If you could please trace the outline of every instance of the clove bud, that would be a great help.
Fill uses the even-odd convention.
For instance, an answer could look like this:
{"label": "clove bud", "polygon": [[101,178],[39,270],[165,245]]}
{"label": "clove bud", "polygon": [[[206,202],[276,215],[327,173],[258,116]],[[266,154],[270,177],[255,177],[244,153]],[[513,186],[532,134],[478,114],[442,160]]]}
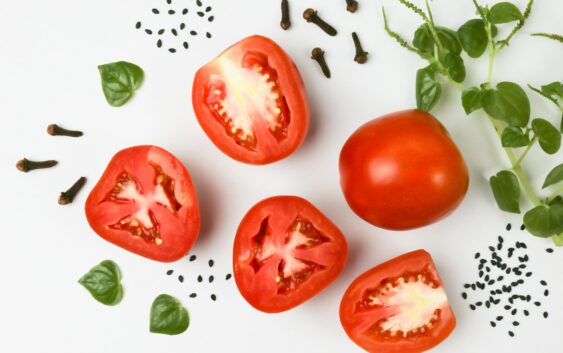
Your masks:
{"label": "clove bud", "polygon": [[81,189],[82,189],[86,182],[86,177],[81,177],[66,191],[61,193],[59,197],[58,202],[60,205],[65,205],[73,202],[73,201],[75,197]]}
{"label": "clove bud", "polygon": [[320,66],[322,71],[325,76],[325,77],[329,78],[331,77],[331,73],[324,56],[324,51],[320,48],[317,47],[312,50],[311,58],[316,61],[317,61]]}
{"label": "clove bud", "polygon": [[39,161],[31,161],[25,158],[16,163],[16,168],[21,171],[26,173],[29,171],[37,169],[43,169],[50,168],[58,164],[59,163],[55,160]]}
{"label": "clove bud", "polygon": [[75,137],[79,137],[83,135],[83,132],[79,131],[68,130],[61,127],[55,124],[52,124],[47,127],[47,133],[52,136],[64,136]]}
{"label": "clove bud", "polygon": [[282,18],[280,24],[281,28],[285,30],[287,30],[291,25],[290,19],[289,16],[289,4],[288,0],[282,0],[281,4]]}
{"label": "clove bud", "polygon": [[358,64],[364,64],[368,59],[368,53],[364,51],[362,47],[358,36],[356,32],[352,32],[352,36],[356,50],[356,53],[354,59]]}
{"label": "clove bud", "polygon": [[348,11],[352,13],[356,12],[358,8],[358,2],[355,0],[346,0],[347,6],[347,11]]}
{"label": "clove bud", "polygon": [[333,27],[321,19],[318,15],[317,11],[311,8],[309,8],[304,11],[303,16],[303,17],[307,22],[311,22],[315,24],[321,28],[324,32],[332,36],[334,36],[337,34],[337,30]]}

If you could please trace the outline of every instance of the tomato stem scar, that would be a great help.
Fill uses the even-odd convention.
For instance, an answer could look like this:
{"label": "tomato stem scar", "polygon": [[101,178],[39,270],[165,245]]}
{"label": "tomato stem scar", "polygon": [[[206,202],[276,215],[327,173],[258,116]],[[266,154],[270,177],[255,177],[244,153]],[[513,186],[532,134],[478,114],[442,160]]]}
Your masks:
{"label": "tomato stem scar", "polygon": [[354,59],[358,64],[364,64],[368,59],[368,52],[365,52],[362,47],[358,36],[356,32],[353,32],[352,35],[353,41],[355,46],[356,52]]}
{"label": "tomato stem scar", "polygon": [[282,0],[281,3],[282,18],[280,24],[280,25],[283,30],[287,30],[290,26],[291,24],[289,16],[289,4],[288,0]]}
{"label": "tomato stem scar", "polygon": [[324,56],[324,51],[320,48],[317,47],[312,50],[311,58],[316,61],[317,61],[321,68],[323,73],[327,78],[331,78],[331,73]]}
{"label": "tomato stem scar", "polygon": [[87,177],[81,177],[66,191],[61,193],[59,197],[58,202],[60,205],[65,205],[73,202],[73,201],[75,197],[85,184],[87,179],[85,178]]}
{"label": "tomato stem scar", "polygon": [[47,127],[47,133],[52,136],[64,136],[75,137],[79,137],[83,135],[83,131],[76,131],[65,129],[61,127],[56,124],[52,124]]}
{"label": "tomato stem scar", "polygon": [[356,12],[358,8],[358,2],[355,0],[346,0],[347,6],[347,11],[348,11],[352,13]]}
{"label": "tomato stem scar", "polygon": [[303,17],[307,22],[311,22],[315,24],[325,32],[331,36],[335,36],[337,34],[337,30],[332,26],[327,23],[319,17],[317,11],[311,8],[309,8],[304,11],[303,16]]}
{"label": "tomato stem scar", "polygon": [[16,168],[21,171],[26,173],[29,171],[37,169],[41,169],[50,168],[58,164],[59,163],[55,160],[39,161],[31,161],[25,158],[16,163]]}

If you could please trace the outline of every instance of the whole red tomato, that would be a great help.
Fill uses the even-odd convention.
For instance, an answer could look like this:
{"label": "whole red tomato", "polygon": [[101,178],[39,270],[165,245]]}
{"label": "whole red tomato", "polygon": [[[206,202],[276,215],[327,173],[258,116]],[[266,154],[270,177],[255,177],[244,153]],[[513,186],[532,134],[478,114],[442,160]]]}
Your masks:
{"label": "whole red tomato", "polygon": [[404,230],[424,226],[435,222],[451,213],[462,201],[468,189],[468,171],[462,156],[446,130],[438,120],[430,114],[419,110],[407,110],[387,115],[368,122],[355,131],[347,141],[341,151],[339,164],[342,190],[348,203],[355,213],[370,223],[379,227],[394,230]]}

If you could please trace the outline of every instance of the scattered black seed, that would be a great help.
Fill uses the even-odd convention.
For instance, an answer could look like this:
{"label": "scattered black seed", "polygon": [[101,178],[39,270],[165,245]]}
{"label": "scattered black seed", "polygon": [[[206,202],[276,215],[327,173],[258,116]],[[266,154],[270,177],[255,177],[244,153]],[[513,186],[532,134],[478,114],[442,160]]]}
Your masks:
{"label": "scattered black seed", "polygon": [[510,337],[514,337],[514,333],[512,331],[508,331],[508,333]]}
{"label": "scattered black seed", "polygon": [[497,316],[496,319],[498,321],[502,321],[503,320],[503,316]]}
{"label": "scattered black seed", "polygon": [[489,281],[490,278],[489,275],[485,275],[485,276],[484,280],[487,281]]}
{"label": "scattered black seed", "polygon": [[214,260],[210,259],[208,262],[209,267],[213,267],[214,265]]}
{"label": "scattered black seed", "polygon": [[197,255],[191,255],[189,259],[190,263],[191,262],[195,261],[197,257],[195,256]]}
{"label": "scattered black seed", "polygon": [[169,270],[165,273],[168,275],[172,275],[174,271],[173,270]]}
{"label": "scattered black seed", "polygon": [[202,4],[201,0],[197,0],[196,2],[197,6],[201,7],[202,5]]}
{"label": "scattered black seed", "polygon": [[547,288],[544,292],[544,296],[548,297],[547,296],[549,295],[549,291]]}
{"label": "scattered black seed", "polygon": [[186,15],[188,13],[188,9],[186,8],[185,7],[182,11],[182,15]]}
{"label": "scattered black seed", "polygon": [[142,22],[138,21],[135,26],[137,28],[135,29],[140,29],[141,27],[141,23]]}
{"label": "scattered black seed", "polygon": [[512,297],[508,299],[509,303],[512,304],[514,303],[514,301]]}
{"label": "scattered black seed", "polygon": [[481,259],[480,262],[482,264],[487,263],[487,260],[485,259]]}
{"label": "scattered black seed", "polygon": [[200,11],[197,12],[198,16],[203,17],[204,16],[204,12]]}
{"label": "scattered black seed", "polygon": [[471,284],[471,288],[474,292],[476,289],[476,285],[475,284]]}
{"label": "scattered black seed", "polygon": [[475,305],[471,304],[469,306],[471,310],[475,310],[476,309]]}
{"label": "scattered black seed", "polygon": [[502,248],[502,243],[499,243],[497,246],[497,250],[499,250],[499,252]]}
{"label": "scattered black seed", "polygon": [[508,269],[507,268],[505,272],[507,273],[505,274],[510,274],[512,270],[513,269],[509,268]]}
{"label": "scattered black seed", "polygon": [[185,25],[186,27],[185,23],[181,23],[179,27],[181,31],[182,30],[185,28]]}
{"label": "scattered black seed", "polygon": [[518,268],[523,269],[524,269],[528,266],[525,264],[520,264],[518,267]]}
{"label": "scattered black seed", "polygon": [[517,309],[513,309],[511,312],[511,315],[516,315],[517,311]]}
{"label": "scattered black seed", "polygon": [[175,53],[176,51],[176,49],[174,48],[170,48],[167,50],[171,53]]}
{"label": "scattered black seed", "polygon": [[478,251],[476,254],[475,252],[474,258],[477,259],[480,257],[480,253]]}
{"label": "scattered black seed", "polygon": [[169,4],[170,5],[172,1],[173,0],[166,0],[167,4]]}
{"label": "scattered black seed", "polygon": [[532,272],[528,272],[524,275],[527,277],[531,277],[532,276]]}
{"label": "scattered black seed", "polygon": [[480,301],[479,301],[474,304],[477,306],[482,306],[483,303]]}
{"label": "scattered black seed", "polygon": [[541,280],[540,283],[542,286],[546,286],[547,284],[548,283],[544,280]]}
{"label": "scattered black seed", "polygon": [[485,264],[480,264],[478,267],[479,270],[483,269],[484,265]]}
{"label": "scattered black seed", "polygon": [[497,281],[502,281],[504,278],[504,276],[500,275],[501,276],[497,277]]}
{"label": "scattered black seed", "polygon": [[181,274],[179,277],[178,275],[178,279],[180,283],[183,283],[184,282],[184,278]]}
{"label": "scattered black seed", "polygon": [[531,301],[531,296],[529,295],[526,296],[526,301],[529,301],[527,302]]}
{"label": "scattered black seed", "polygon": [[172,30],[171,28],[171,33],[175,36],[179,35],[178,34],[177,30],[174,28]]}
{"label": "scattered black seed", "polygon": [[553,253],[555,251],[551,248],[547,248],[546,251],[546,252],[550,253]]}
{"label": "scattered black seed", "polygon": [[520,323],[517,321],[515,321],[511,324],[513,324],[513,326],[519,326]]}
{"label": "scattered black seed", "polygon": [[482,282],[477,282],[477,286],[479,289],[483,289],[485,288],[485,284],[481,283]]}
{"label": "scattered black seed", "polygon": [[494,284],[496,282],[494,281],[496,280],[492,279],[486,283],[490,286]]}
{"label": "scattered black seed", "polygon": [[544,312],[543,315],[543,317],[547,319],[548,317],[548,312]]}
{"label": "scattered black seed", "polygon": [[197,296],[197,294],[196,293],[192,293],[188,296],[191,298],[196,298]]}
{"label": "scattered black seed", "polygon": [[489,250],[492,252],[496,251],[494,250],[496,249],[492,246],[489,246]]}
{"label": "scattered black seed", "polygon": [[488,267],[485,268],[487,272],[490,272],[491,271],[490,267],[486,266]]}
{"label": "scattered black seed", "polygon": [[160,38],[157,42],[157,47],[160,48],[162,47],[162,41]]}
{"label": "scattered black seed", "polygon": [[209,32],[206,32],[206,36],[207,38],[211,38],[212,36],[213,35]]}
{"label": "scattered black seed", "polygon": [[153,7],[152,12],[155,14],[159,14],[160,13],[158,9],[154,8]]}
{"label": "scattered black seed", "polygon": [[213,22],[214,18],[214,16],[210,16],[208,19],[209,22]]}
{"label": "scattered black seed", "polygon": [[165,29],[160,29],[157,33],[160,35],[164,34],[165,33]]}
{"label": "scattered black seed", "polygon": [[225,280],[229,280],[232,276],[233,275],[229,273],[229,274],[226,275]]}
{"label": "scattered black seed", "polygon": [[189,46],[188,42],[183,42],[183,46],[186,50],[187,48],[188,50]]}
{"label": "scattered black seed", "polygon": [[203,281],[203,277],[200,275],[197,277],[197,281],[201,283]]}
{"label": "scattered black seed", "polygon": [[529,316],[529,311],[527,310],[523,310],[523,312],[525,316]]}
{"label": "scattered black seed", "polygon": [[512,227],[510,223],[509,222],[506,226],[506,230],[509,231],[510,231]]}
{"label": "scattered black seed", "polygon": [[168,13],[170,15],[174,15],[175,13],[175,11],[173,10],[169,10]]}
{"label": "scattered black seed", "polygon": [[194,36],[198,34],[197,33],[195,30],[191,30],[190,33],[193,37]]}
{"label": "scattered black seed", "polygon": [[490,324],[492,327],[496,327],[496,323],[493,321],[491,321]]}
{"label": "scattered black seed", "polygon": [[215,294],[211,294],[211,296],[210,296],[213,301],[216,301],[217,298]]}
{"label": "scattered black seed", "polygon": [[504,308],[506,310],[510,310],[512,307],[509,305],[505,305]]}
{"label": "scattered black seed", "polygon": [[466,283],[465,285],[464,283],[464,288],[468,289],[469,287],[470,289],[471,285]]}
{"label": "scattered black seed", "polygon": [[212,9],[211,5],[210,7],[209,5],[207,8],[206,6],[205,12],[210,12]]}
{"label": "scattered black seed", "polygon": [[461,295],[464,300],[467,299],[467,293],[466,292],[462,292],[462,294]]}
{"label": "scattered black seed", "polygon": [[523,223],[520,228],[522,231],[525,230],[525,226]]}
{"label": "scattered black seed", "polygon": [[214,280],[214,276],[212,275],[210,275],[208,279],[209,283],[212,283]]}
{"label": "scattered black seed", "polygon": [[487,308],[490,308],[490,303],[491,302],[487,301],[486,300],[485,305]]}
{"label": "scattered black seed", "polygon": [[491,295],[495,295],[496,291],[495,293],[495,290],[491,290],[490,293]]}
{"label": "scattered black seed", "polygon": [[518,279],[517,283],[520,284],[524,284],[524,280],[522,279]]}
{"label": "scattered black seed", "polygon": [[502,294],[503,291],[501,289],[497,289],[496,292],[496,294]]}
{"label": "scattered black seed", "polygon": [[498,236],[498,241],[499,243],[503,243],[504,241],[503,237],[502,236]]}
{"label": "scattered black seed", "polygon": [[540,305],[541,307],[541,303],[539,301],[535,301],[537,302],[534,302],[534,305],[539,307]]}
{"label": "scattered black seed", "polygon": [[483,275],[483,271],[479,271],[479,277],[480,279]]}
{"label": "scattered black seed", "polygon": [[145,31],[148,35],[152,35],[153,34],[152,30],[148,29],[145,29]]}

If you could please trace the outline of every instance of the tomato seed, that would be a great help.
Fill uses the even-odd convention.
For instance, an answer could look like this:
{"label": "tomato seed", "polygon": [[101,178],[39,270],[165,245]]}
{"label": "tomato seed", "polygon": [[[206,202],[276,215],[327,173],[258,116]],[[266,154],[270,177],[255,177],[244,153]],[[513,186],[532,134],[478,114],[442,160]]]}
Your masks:
{"label": "tomato seed", "polygon": [[181,23],[179,27],[181,31],[182,30],[185,29],[185,25],[186,27],[185,23]]}
{"label": "tomato seed", "polygon": [[171,33],[175,36],[179,35],[178,34],[177,30],[174,28],[172,30],[171,28]]}
{"label": "tomato seed", "polygon": [[517,311],[517,309],[513,309],[511,313],[511,315],[516,315]]}
{"label": "tomato seed", "polygon": [[197,6],[201,7],[202,5],[202,4],[201,0],[197,0],[196,2]]}

